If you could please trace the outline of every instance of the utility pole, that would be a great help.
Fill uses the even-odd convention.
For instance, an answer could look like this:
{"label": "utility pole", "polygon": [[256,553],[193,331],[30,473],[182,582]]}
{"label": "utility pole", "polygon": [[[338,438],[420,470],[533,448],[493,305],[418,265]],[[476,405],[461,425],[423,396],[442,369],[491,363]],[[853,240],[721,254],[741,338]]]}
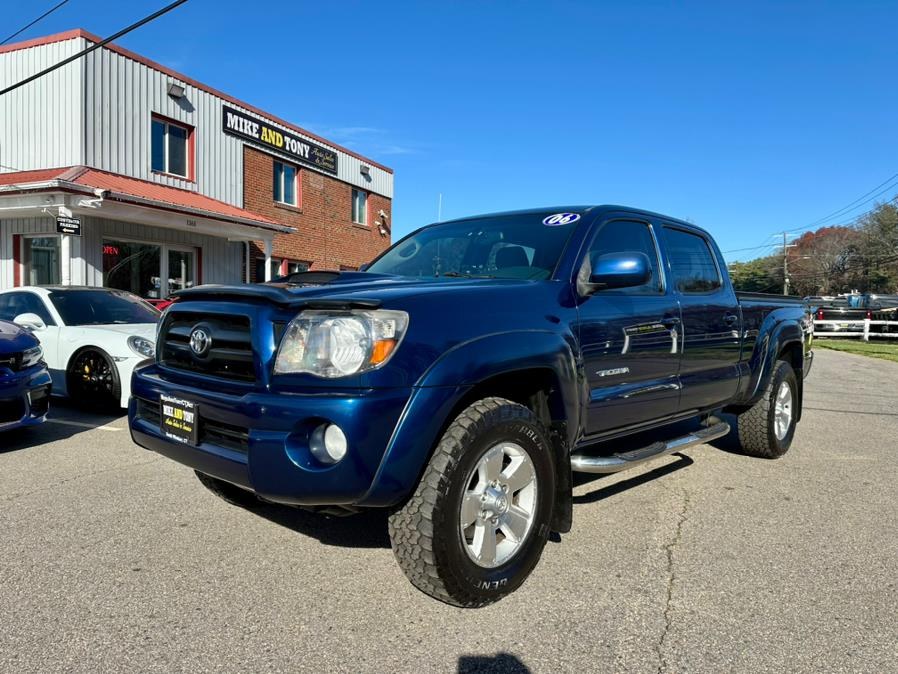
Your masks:
{"label": "utility pole", "polygon": [[788,233],[784,231],[782,234],[783,238],[783,270],[784,274],[783,295],[787,296],[789,293],[788,258],[788,248],[795,247],[796,244],[788,244],[787,239]]}

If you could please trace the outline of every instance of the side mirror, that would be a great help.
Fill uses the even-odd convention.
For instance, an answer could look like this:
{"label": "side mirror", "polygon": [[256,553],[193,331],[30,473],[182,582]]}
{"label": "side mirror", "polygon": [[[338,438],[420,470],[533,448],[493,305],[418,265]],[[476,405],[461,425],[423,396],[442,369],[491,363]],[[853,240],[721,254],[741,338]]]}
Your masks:
{"label": "side mirror", "polygon": [[359,272],[363,272],[366,271],[369,266],[369,263],[365,263],[361,265],[360,265],[358,269]]}
{"label": "side mirror", "polygon": [[18,325],[30,331],[42,331],[47,327],[43,320],[36,314],[32,313],[26,313],[18,315],[14,318],[13,322]]}
{"label": "side mirror", "polygon": [[593,291],[641,286],[650,281],[652,274],[648,257],[642,252],[618,252],[599,255],[594,261],[594,267],[589,277],[589,285]]}

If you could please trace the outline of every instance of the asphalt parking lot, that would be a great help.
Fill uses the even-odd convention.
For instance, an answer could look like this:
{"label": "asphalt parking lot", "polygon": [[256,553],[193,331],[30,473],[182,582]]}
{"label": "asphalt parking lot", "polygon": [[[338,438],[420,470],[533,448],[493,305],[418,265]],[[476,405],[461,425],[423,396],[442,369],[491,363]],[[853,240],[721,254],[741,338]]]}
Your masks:
{"label": "asphalt parking lot", "polygon": [[638,471],[591,481],[577,486],[574,531],[547,546],[542,562],[521,590],[490,608],[466,611],[439,604],[412,588],[394,563],[382,514],[335,520],[269,506],[252,513],[226,504],[201,488],[191,471],[131,445],[124,418],[91,415],[57,404],[52,421],[29,433],[0,436],[0,668],[4,671],[629,671],[897,671],[898,648],[898,364],[817,349],[817,361],[808,383],[804,417],[789,455],[777,462],[754,459],[705,445]]}

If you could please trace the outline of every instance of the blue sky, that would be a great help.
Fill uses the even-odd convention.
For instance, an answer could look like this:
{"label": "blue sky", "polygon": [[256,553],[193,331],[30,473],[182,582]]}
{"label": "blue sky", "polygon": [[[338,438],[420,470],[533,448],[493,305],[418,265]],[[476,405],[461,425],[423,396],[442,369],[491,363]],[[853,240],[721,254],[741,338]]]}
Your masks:
{"label": "blue sky", "polygon": [[[844,206],[898,171],[898,39],[898,4],[891,2],[395,2],[253,2],[225,0],[191,0],[181,8],[125,37],[120,44],[395,168],[394,238],[437,218],[438,193],[443,193],[443,218],[541,205],[620,202],[695,221],[713,232],[724,251],[770,243],[773,232],[802,227]],[[162,6],[167,0],[72,0],[19,39],[80,27],[105,36]],[[4,36],[31,20],[55,2],[41,0],[4,6]],[[761,250],[728,254],[730,260],[752,257]]]}

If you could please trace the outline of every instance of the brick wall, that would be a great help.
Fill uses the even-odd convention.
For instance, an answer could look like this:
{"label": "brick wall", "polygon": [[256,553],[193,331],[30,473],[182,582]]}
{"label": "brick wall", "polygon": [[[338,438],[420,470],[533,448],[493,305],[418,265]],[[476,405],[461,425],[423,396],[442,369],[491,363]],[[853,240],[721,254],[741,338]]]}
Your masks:
{"label": "brick wall", "polygon": [[[392,223],[390,199],[373,193],[368,194],[368,227],[352,224],[351,195],[352,186],[314,171],[300,168],[298,182],[300,186],[298,208],[275,203],[273,195],[273,157],[252,147],[244,146],[244,208],[297,229],[296,234],[278,235],[274,238],[273,257],[309,262],[313,270],[338,269],[342,266],[355,268],[371,260],[390,245],[390,235],[383,236],[375,222],[380,208],[387,214],[387,230]],[[253,258],[265,256],[261,241],[250,246]]]}

